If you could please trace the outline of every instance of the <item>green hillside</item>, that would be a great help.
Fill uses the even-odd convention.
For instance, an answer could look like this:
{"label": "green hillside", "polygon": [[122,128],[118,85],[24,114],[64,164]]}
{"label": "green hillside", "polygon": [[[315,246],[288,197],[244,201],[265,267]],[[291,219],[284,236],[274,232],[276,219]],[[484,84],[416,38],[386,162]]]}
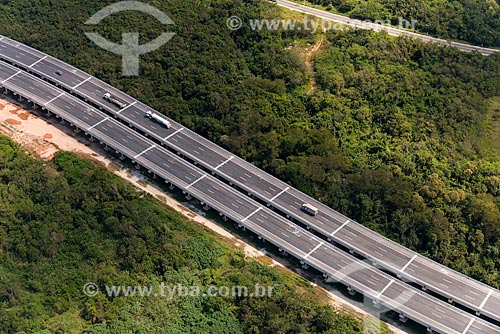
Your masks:
{"label": "green hillside", "polygon": [[[0,136],[0,333],[84,333],[89,334],[110,333],[243,333],[362,333],[361,323],[350,316],[336,313],[332,307],[313,301],[319,297],[306,282],[246,258],[243,254],[230,249],[214,236],[130,185],[102,167],[69,153],[59,153],[51,164],[34,159],[4,137]],[[168,289],[162,296],[158,287],[162,281],[168,286],[200,286],[203,291],[210,286],[248,286],[251,293],[256,284],[273,287],[272,293],[262,298],[243,297],[194,297],[174,294],[169,299]],[[104,292],[105,286],[154,286],[159,296],[107,297],[103,291],[94,297],[86,296],[82,291],[86,282],[95,282]]]}

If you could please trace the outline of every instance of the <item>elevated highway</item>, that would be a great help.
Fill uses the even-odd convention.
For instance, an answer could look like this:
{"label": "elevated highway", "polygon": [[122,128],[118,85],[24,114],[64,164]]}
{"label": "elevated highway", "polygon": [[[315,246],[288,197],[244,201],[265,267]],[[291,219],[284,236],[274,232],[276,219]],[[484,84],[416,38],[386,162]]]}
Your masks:
{"label": "elevated highway", "polygon": [[[67,64],[2,36],[0,40],[0,86],[18,94],[69,122],[76,127],[114,149],[212,208],[269,241],[278,247],[331,278],[342,282],[352,289],[360,292],[377,302],[387,306],[441,333],[482,333],[477,328],[483,326],[493,333],[497,333],[499,328],[415,289],[341,251],[324,240],[299,227],[255,200],[230,187],[226,184],[168,151],[164,146],[181,153],[218,176],[234,184],[268,204],[337,241],[351,245],[353,250],[368,257],[372,253],[381,253],[379,265],[390,268],[399,268],[399,273],[416,280],[413,273],[422,274],[428,289],[433,287],[427,275],[445,276],[447,285],[450,276],[457,275],[457,284],[464,284],[461,293],[469,293],[482,301],[476,307],[480,312],[499,311],[492,302],[498,298],[498,291],[450,270],[433,262],[426,264],[424,258],[382,237],[242,160],[173,121],[173,128],[166,129],[144,117],[145,110],[152,110],[140,102],[99,80]],[[120,109],[101,98],[105,92],[109,92],[127,102],[126,108]],[[316,217],[310,217],[300,211],[300,205],[304,202],[309,202],[321,209]],[[115,117],[146,133],[150,139],[116,121]],[[403,295],[409,298],[402,304],[392,297]],[[471,290],[468,283],[479,286],[479,291]],[[450,319],[439,314],[452,314]],[[464,297],[458,296],[457,301],[463,301]],[[484,298],[480,293],[486,291]]]}

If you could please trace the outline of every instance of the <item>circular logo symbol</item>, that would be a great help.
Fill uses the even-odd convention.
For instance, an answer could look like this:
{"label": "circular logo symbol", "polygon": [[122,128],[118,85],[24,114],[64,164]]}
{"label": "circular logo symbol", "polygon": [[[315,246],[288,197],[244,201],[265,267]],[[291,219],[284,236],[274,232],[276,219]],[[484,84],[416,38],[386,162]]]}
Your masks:
{"label": "circular logo symbol", "polygon": [[229,17],[226,22],[228,28],[231,30],[235,31],[241,28],[243,24],[243,23],[240,17],[234,15],[230,17]]}
{"label": "circular logo symbol", "polygon": [[95,283],[91,282],[84,284],[83,290],[84,294],[89,297],[93,297],[97,295],[99,291],[99,287]]}

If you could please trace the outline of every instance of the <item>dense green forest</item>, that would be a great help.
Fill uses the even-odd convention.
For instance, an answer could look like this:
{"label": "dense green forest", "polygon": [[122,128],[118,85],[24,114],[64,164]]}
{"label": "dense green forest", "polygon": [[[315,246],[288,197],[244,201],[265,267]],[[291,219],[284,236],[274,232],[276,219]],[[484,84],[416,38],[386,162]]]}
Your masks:
{"label": "dense green forest", "polygon": [[[205,230],[191,223],[171,209],[164,208],[155,200],[91,161],[81,159],[70,153],[59,153],[51,163],[33,159],[5,137],[0,136],[0,333],[117,333],[317,333],[362,333],[361,323],[349,316],[336,313],[330,306],[319,304],[311,287],[304,281],[245,258],[243,254],[230,249]],[[94,297],[85,296],[81,290],[86,282],[96,282],[101,288],[105,285],[157,285],[161,282],[171,285],[198,286],[253,286],[257,283],[275,288],[270,296],[261,298],[241,297],[121,297],[107,297],[101,293]]]}
{"label": "dense green forest", "polygon": [[447,39],[465,41],[476,45],[500,47],[500,2],[496,0],[436,0],[432,1],[424,0],[402,0],[398,1],[388,0],[370,0],[366,1],[352,0],[309,0],[312,4],[320,5],[330,11],[334,11],[353,18],[372,20],[390,20],[392,24],[400,25],[400,18],[408,21],[415,20],[415,29],[419,31],[430,35]]}
{"label": "dense green forest", "polygon": [[[96,0],[87,2],[84,8],[70,0],[0,2],[0,33],[27,43],[73,64],[119,87],[187,126],[371,228],[452,268],[499,288],[500,280],[500,55],[484,57],[480,55],[366,31],[333,31],[323,36],[297,31],[253,31],[247,27],[234,31],[226,30],[226,18],[237,14],[244,20],[257,17],[276,17],[283,14],[280,9],[264,1],[150,1],[168,14],[177,25],[167,28],[177,35],[158,51],[141,57],[142,76],[131,78],[121,78],[121,59],[96,47],[82,33],[91,29],[82,22],[108,3]],[[135,14],[128,16],[122,13],[106,19],[106,24],[94,29],[118,41],[121,32],[131,29],[145,31],[144,40],[156,37],[162,30],[152,18]],[[323,46],[313,59],[313,70],[309,71],[302,57],[304,47],[313,43],[324,36]],[[463,26],[470,35],[477,30]]]}

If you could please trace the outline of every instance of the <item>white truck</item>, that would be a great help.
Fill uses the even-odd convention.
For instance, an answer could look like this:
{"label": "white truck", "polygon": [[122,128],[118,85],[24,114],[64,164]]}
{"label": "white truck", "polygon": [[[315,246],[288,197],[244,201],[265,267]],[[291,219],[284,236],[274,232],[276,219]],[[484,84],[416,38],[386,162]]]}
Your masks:
{"label": "white truck", "polygon": [[312,216],[315,216],[318,212],[319,211],[318,208],[315,207],[310,204],[306,203],[304,203],[301,208],[301,210]]}
{"label": "white truck", "polygon": [[156,121],[161,124],[163,124],[166,128],[170,128],[171,127],[171,123],[165,118],[159,115],[154,113],[151,111],[146,111],[146,117],[148,117]]}
{"label": "white truck", "polygon": [[119,99],[115,96],[109,93],[105,93],[103,96],[104,99],[122,109],[126,107],[127,105],[125,102]]}

